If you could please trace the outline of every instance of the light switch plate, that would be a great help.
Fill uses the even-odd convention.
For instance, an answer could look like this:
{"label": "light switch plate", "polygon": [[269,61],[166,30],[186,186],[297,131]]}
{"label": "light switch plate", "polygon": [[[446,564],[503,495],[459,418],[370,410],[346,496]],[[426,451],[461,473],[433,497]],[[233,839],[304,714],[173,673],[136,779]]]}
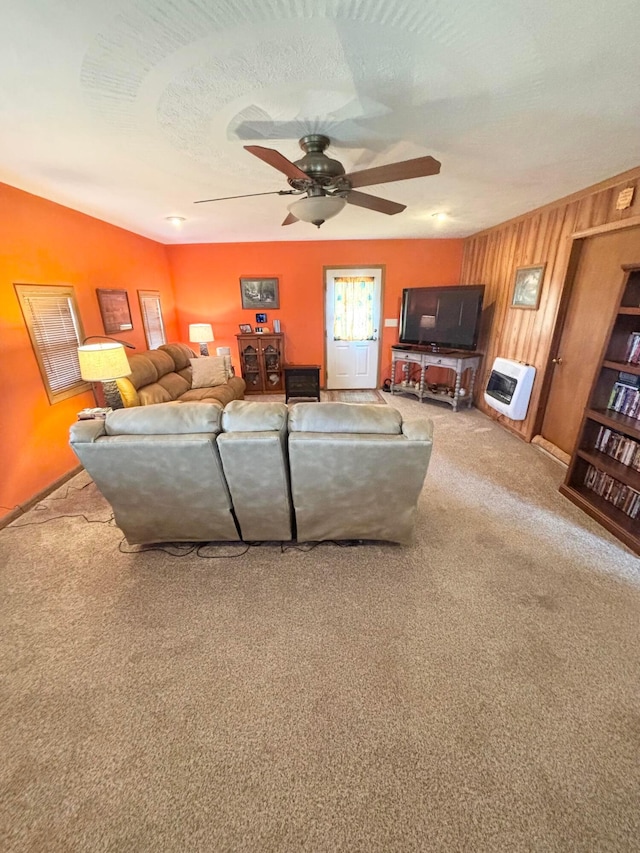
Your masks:
{"label": "light switch plate", "polygon": [[385,318],[384,322],[384,326],[387,327],[397,327],[398,325],[398,319],[396,318]]}

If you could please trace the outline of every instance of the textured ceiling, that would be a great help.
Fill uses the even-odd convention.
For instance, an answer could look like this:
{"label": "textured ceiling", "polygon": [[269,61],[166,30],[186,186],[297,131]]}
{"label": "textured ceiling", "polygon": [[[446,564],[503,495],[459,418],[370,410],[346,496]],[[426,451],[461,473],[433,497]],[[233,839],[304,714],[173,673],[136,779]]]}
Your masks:
{"label": "textured ceiling", "polygon": [[[0,34],[0,180],[166,243],[465,236],[639,164],[640,156],[640,1],[630,0],[420,0],[2,0]],[[296,140],[310,131],[326,133],[332,141],[328,154],[342,161],[347,172],[430,154],[442,162],[441,175],[368,187],[367,192],[408,205],[405,211],[393,217],[350,205],[319,229],[302,221],[282,228],[289,199],[274,195],[194,205],[196,199],[288,189],[285,176],[243,150],[245,143],[274,147],[292,161],[302,156]],[[165,220],[171,215],[186,217],[179,230]],[[439,224],[432,215],[441,210],[450,216]]]}

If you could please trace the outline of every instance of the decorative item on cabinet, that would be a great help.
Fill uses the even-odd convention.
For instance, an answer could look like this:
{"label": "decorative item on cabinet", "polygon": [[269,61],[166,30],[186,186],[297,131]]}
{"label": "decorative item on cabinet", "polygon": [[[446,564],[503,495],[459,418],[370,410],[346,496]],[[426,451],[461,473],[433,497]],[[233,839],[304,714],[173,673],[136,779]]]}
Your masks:
{"label": "decorative item on cabinet", "polygon": [[245,395],[258,394],[283,393],[285,389],[283,368],[284,362],[284,335],[266,332],[237,335],[242,376],[246,383]]}
{"label": "decorative item on cabinet", "polygon": [[563,494],[640,555],[640,265],[625,266],[621,294],[606,342],[604,356],[594,378],[591,392],[565,482],[559,489]]}

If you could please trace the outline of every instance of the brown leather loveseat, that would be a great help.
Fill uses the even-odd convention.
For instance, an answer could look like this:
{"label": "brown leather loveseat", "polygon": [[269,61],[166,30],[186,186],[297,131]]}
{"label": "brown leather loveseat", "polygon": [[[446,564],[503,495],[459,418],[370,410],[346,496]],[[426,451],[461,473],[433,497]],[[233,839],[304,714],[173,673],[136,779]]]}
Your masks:
{"label": "brown leather loveseat", "polygon": [[222,407],[234,400],[243,399],[246,383],[242,378],[233,375],[229,357],[219,357],[220,363],[225,363],[224,372],[218,384],[192,388],[192,360],[198,357],[187,345],[179,343],[169,343],[161,346],[154,350],[128,355],[131,373],[128,377],[116,379],[125,408],[137,406],[178,401],[187,402],[201,401],[217,404]]}

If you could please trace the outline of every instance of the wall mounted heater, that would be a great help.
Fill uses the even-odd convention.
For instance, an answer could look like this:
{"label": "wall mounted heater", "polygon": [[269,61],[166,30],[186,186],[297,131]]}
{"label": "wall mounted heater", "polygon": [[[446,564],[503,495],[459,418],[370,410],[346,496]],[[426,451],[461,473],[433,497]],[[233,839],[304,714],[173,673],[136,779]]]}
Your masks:
{"label": "wall mounted heater", "polygon": [[496,357],[484,395],[485,402],[502,414],[513,420],[523,420],[526,416],[535,376],[535,367],[511,360]]}

